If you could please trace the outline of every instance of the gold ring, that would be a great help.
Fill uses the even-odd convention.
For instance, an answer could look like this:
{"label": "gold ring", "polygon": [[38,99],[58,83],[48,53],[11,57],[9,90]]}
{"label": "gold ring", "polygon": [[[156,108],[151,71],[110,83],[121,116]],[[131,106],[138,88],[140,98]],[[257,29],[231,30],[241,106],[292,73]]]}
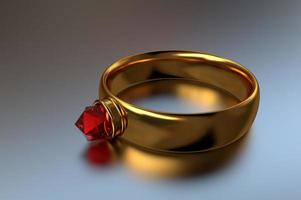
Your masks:
{"label": "gold ring", "polygon": [[[103,139],[111,139],[117,136],[124,141],[135,146],[161,152],[183,153],[202,152],[224,147],[236,141],[248,132],[255,118],[259,104],[259,88],[258,83],[254,75],[240,64],[228,59],[205,53],[185,51],[161,51],[141,54],[122,58],[108,67],[102,75],[99,88],[99,100],[92,106],[87,107],[76,123],[77,127],[83,131],[88,140]],[[214,106],[203,112],[189,113],[165,112],[140,107],[132,103],[134,99],[165,92],[169,92],[181,98],[185,98],[198,103]]]}

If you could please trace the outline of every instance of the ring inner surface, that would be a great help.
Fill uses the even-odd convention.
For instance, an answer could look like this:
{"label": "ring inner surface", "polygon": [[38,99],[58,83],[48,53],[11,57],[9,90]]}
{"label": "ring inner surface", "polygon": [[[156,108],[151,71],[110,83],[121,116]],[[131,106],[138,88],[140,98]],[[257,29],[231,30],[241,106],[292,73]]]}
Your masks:
{"label": "ring inner surface", "polygon": [[217,111],[225,109],[247,99],[254,90],[251,78],[240,68],[231,64],[220,62],[210,62],[201,60],[167,59],[162,59],[158,60],[150,60],[131,64],[116,69],[108,78],[108,84],[110,91],[124,101],[139,107],[145,108],[151,110],[170,113],[203,113]]}
{"label": "ring inner surface", "polygon": [[118,97],[123,100],[136,106],[156,111],[168,113],[179,113],[183,114],[196,113],[203,113],[221,110],[234,105],[241,101],[230,93],[222,89],[197,81],[185,79],[158,79],[139,83],[125,89],[118,94]]}

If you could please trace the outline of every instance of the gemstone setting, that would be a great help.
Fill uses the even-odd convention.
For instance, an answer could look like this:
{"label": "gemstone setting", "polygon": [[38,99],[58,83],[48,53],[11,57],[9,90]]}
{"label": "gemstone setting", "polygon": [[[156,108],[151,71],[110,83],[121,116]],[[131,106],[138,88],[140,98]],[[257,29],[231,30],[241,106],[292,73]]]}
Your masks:
{"label": "gemstone setting", "polygon": [[104,139],[110,139],[113,130],[112,121],[107,111],[104,106],[100,103],[94,104],[96,105],[86,107],[84,111],[76,122],[75,125],[82,131],[86,138],[90,141]]}

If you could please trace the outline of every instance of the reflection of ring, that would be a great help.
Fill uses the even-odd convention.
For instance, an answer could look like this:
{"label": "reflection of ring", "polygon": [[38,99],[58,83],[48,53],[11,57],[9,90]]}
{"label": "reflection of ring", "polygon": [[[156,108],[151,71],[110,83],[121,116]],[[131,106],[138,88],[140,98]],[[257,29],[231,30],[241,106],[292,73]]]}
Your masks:
{"label": "reflection of ring", "polygon": [[[141,54],[124,58],[114,63],[105,70],[101,79],[99,91],[99,101],[93,106],[87,107],[76,124],[84,133],[89,140],[105,138],[111,138],[122,135],[120,138],[136,146],[164,152],[170,151],[174,152],[201,151],[205,151],[222,147],[234,142],[248,131],[256,115],[259,103],[259,89],[258,84],[253,74],[236,62],[216,56],[203,53],[182,51],[164,51]],[[225,104],[221,107],[216,107],[201,113],[182,114],[176,112],[172,113],[156,111],[139,107],[132,104],[130,99],[162,92],[170,92],[179,97],[189,98],[193,101],[208,104]],[[211,91],[219,91],[226,95],[216,95],[219,93]]]}
{"label": "reflection of ring", "polygon": [[152,177],[162,178],[173,177],[186,177],[188,176],[205,174],[216,171],[232,163],[238,155],[244,151],[248,137],[243,137],[232,144],[222,148],[217,149],[213,151],[188,153],[161,153],[148,151],[138,148],[120,140],[116,140],[108,142],[104,141],[90,142],[84,152],[84,157],[90,166],[95,167],[99,167],[111,165],[119,161],[128,169],[132,171],[136,174],[145,175]]}

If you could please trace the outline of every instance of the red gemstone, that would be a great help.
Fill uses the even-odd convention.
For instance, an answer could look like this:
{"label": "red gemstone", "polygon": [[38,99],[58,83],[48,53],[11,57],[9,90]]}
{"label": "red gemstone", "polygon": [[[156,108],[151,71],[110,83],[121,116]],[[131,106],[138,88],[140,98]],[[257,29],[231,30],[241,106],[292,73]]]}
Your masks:
{"label": "red gemstone", "polygon": [[94,140],[108,138],[112,130],[112,127],[111,120],[107,112],[102,104],[97,104],[93,106],[86,107],[84,111],[79,118],[75,124],[84,134],[87,139],[91,141],[92,140]]}

